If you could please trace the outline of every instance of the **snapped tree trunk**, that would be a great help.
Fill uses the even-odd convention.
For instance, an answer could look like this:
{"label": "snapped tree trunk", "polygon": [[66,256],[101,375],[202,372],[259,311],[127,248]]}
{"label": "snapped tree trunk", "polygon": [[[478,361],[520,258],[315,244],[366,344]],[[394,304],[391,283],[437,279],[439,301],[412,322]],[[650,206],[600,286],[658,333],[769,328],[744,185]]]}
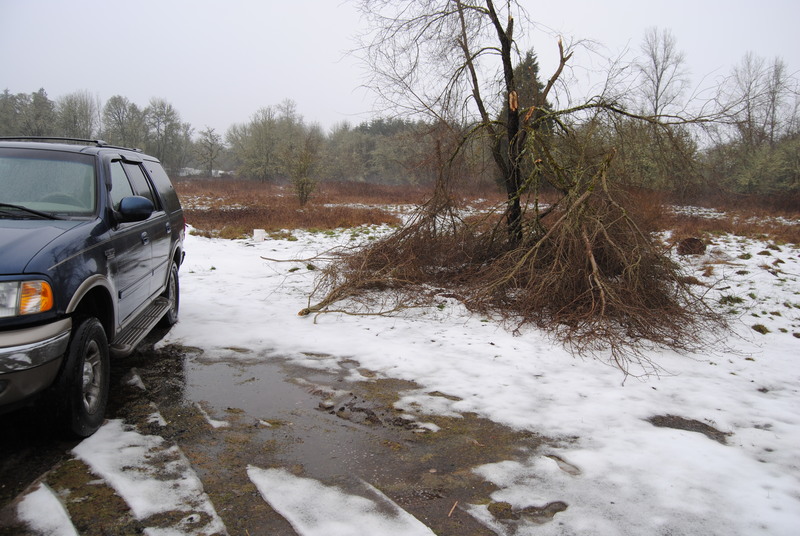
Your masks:
{"label": "snapped tree trunk", "polygon": [[514,68],[512,54],[514,19],[509,15],[505,29],[499,19],[492,0],[486,0],[487,11],[498,36],[507,97],[506,108],[506,123],[505,127],[507,147],[505,154],[500,149],[501,144],[496,142],[493,155],[499,167],[503,171],[508,203],[507,201],[506,219],[509,238],[513,244],[522,240],[522,212],[520,199],[522,180],[520,164],[523,142],[520,127],[519,105],[514,76]]}

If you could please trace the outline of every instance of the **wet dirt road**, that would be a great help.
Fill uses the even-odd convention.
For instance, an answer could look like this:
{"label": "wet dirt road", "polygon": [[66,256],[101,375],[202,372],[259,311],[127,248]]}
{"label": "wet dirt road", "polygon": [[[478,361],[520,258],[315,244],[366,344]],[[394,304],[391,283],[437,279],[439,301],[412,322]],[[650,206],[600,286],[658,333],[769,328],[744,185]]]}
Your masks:
{"label": "wet dirt road", "polygon": [[[369,381],[349,382],[347,371],[358,364],[345,362],[341,372],[333,374],[302,368],[233,347],[212,358],[196,348],[169,346],[154,351],[151,340],[129,358],[115,363],[109,416],[135,426],[141,434],[157,435],[180,448],[190,462],[229,534],[296,534],[289,523],[267,504],[247,475],[247,466],[285,468],[294,474],[355,491],[358,482],[368,482],[439,535],[494,535],[460,507],[467,504],[489,504],[493,487],[472,473],[473,466],[520,457],[541,445],[543,439],[532,434],[516,432],[470,414],[457,417],[408,416],[392,407],[400,392],[417,387],[410,382],[374,378],[370,371],[358,369]],[[69,452],[78,443],[57,438],[37,424],[36,411],[28,410],[0,417],[0,534],[27,534],[16,518],[15,505],[24,489],[41,479],[63,498],[74,527],[83,535],[137,534],[145,527],[110,487],[99,485],[87,466]],[[547,523],[567,505],[553,503],[535,511],[512,512],[502,502],[490,508],[499,521],[511,524],[521,516]],[[163,418],[162,423],[153,423],[154,407]],[[438,431],[432,432],[422,423],[432,423]],[[429,395],[448,397],[446,392]]]}

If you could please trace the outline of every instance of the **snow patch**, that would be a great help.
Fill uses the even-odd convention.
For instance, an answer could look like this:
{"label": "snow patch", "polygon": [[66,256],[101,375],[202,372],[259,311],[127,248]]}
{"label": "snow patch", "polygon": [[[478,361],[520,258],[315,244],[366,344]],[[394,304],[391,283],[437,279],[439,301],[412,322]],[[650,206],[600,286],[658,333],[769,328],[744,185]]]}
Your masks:
{"label": "snow patch", "polygon": [[298,534],[305,536],[350,536],[392,534],[407,536],[433,536],[433,532],[410,514],[398,506],[376,488],[362,481],[358,482],[359,495],[351,494],[336,486],[329,486],[313,479],[296,476],[282,468],[264,469],[249,465],[247,470],[249,478],[256,486],[264,499],[291,524]]}
{"label": "snow patch", "polygon": [[[227,532],[203,488],[202,483],[192,469],[190,463],[177,446],[170,445],[161,437],[141,434],[120,420],[109,420],[92,436],[83,441],[72,450],[73,454],[89,466],[93,472],[107,482],[128,505],[135,518],[147,524],[147,519],[158,514],[173,512],[186,512],[186,516],[175,527],[148,527],[147,532],[154,536],[174,534],[203,536]],[[202,518],[209,519],[205,524],[201,524]]]}
{"label": "snow patch", "polygon": [[17,506],[17,513],[21,521],[25,522],[32,531],[48,536],[78,536],[78,533],[72,524],[68,513],[51,488],[42,482],[38,487],[23,498]]}

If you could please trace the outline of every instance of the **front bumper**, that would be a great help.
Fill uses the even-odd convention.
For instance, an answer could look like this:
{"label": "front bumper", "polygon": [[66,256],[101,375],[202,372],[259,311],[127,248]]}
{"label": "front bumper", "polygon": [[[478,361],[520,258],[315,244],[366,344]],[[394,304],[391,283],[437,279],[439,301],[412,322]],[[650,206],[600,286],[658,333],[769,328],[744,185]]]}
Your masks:
{"label": "front bumper", "polygon": [[56,378],[68,346],[71,329],[71,319],[64,319],[46,325],[0,333],[0,407],[12,405],[22,401],[49,387]]}

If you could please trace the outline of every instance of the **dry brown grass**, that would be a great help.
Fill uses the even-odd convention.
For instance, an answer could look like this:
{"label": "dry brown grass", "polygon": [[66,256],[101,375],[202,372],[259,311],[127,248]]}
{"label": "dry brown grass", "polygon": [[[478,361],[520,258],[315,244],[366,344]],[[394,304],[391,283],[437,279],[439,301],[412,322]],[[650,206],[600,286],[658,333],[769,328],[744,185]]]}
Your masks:
{"label": "dry brown grass", "polygon": [[263,229],[272,232],[288,229],[330,229],[382,224],[397,225],[400,221],[396,215],[384,208],[388,205],[413,204],[421,202],[426,194],[424,188],[361,184],[357,183],[337,184],[322,184],[314,198],[302,208],[289,186],[230,179],[183,179],[175,181],[176,188],[184,206],[187,222],[201,234],[226,238],[240,238],[251,234],[253,229]]}
{"label": "dry brown grass", "polygon": [[712,218],[674,214],[665,214],[660,228],[672,230],[674,239],[679,240],[689,237],[700,237],[712,235],[729,234],[745,237],[764,239],[783,244],[800,244],[800,224],[791,222],[800,222],[800,215],[787,217],[764,209],[752,209],[727,212],[722,217]]}
{"label": "dry brown grass", "polygon": [[673,204],[668,196],[662,193],[645,191],[628,191],[626,203],[634,218],[642,229],[649,232],[664,231],[671,231],[675,242],[691,237],[701,237],[725,234],[769,240],[779,243],[800,244],[800,207],[764,198],[753,198],[749,204],[740,196],[735,199],[727,200],[718,197],[715,203],[704,203],[698,206],[718,212],[714,217],[700,214],[689,214],[677,212],[672,208]]}
{"label": "dry brown grass", "polygon": [[404,204],[421,204],[432,194],[432,186],[406,185],[401,186],[395,185],[372,184],[359,182],[322,182],[319,186],[315,199],[316,202],[333,203],[357,203],[381,205]]}
{"label": "dry brown grass", "polygon": [[[401,205],[421,205],[432,196],[432,186],[403,186],[360,183],[321,183],[315,196],[305,207],[301,207],[289,186],[234,179],[192,179],[176,179],[175,185],[184,205],[188,222],[201,233],[229,238],[247,236],[255,227],[273,231],[298,228],[313,229],[328,229],[382,223],[396,225],[400,220],[385,207]],[[672,230],[675,241],[685,238],[709,236],[728,233],[740,236],[768,239],[780,243],[800,244],[800,224],[791,224],[800,221],[800,206],[793,202],[762,198],[719,198],[703,205],[726,212],[723,217],[714,218],[677,214],[666,207],[671,204],[668,195],[639,189],[627,192],[625,204],[642,230],[648,232]],[[492,207],[502,202],[502,193],[498,191],[469,191],[457,201],[479,207]]]}

